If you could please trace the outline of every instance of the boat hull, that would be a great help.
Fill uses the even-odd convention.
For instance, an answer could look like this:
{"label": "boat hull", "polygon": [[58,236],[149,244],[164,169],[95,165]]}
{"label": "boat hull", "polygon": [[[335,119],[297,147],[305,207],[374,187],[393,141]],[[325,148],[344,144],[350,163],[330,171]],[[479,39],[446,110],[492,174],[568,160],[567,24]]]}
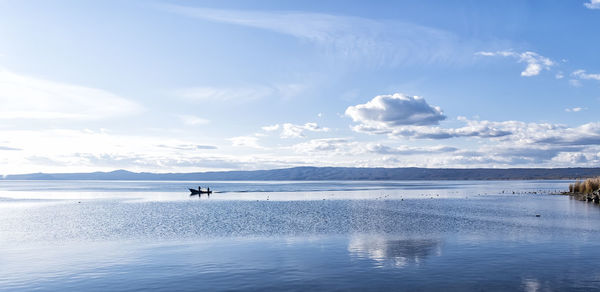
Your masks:
{"label": "boat hull", "polygon": [[192,195],[193,194],[212,194],[212,191],[204,191],[200,190],[200,191],[196,189],[189,189]]}

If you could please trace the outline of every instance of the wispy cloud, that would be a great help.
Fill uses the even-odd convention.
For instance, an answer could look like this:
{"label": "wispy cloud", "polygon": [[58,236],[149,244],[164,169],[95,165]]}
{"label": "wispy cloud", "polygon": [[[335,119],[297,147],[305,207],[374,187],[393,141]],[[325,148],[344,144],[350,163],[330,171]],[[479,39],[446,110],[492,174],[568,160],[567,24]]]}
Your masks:
{"label": "wispy cloud", "polygon": [[578,112],[588,109],[584,107],[574,107],[572,108],[566,108],[565,111],[568,112]]}
{"label": "wispy cloud", "polygon": [[266,30],[292,36],[317,45],[335,53],[330,56],[364,60],[381,65],[405,62],[412,62],[416,60],[428,62],[435,61],[445,61],[454,59],[463,52],[466,45],[462,42],[452,33],[442,30],[410,23],[402,22],[318,13],[291,11],[263,11],[214,9],[176,5],[161,5],[161,9],[171,12],[208,21],[232,24]]}
{"label": "wispy cloud", "polygon": [[272,132],[281,129],[280,134],[280,138],[300,138],[305,137],[305,132],[328,132],[330,129],[326,127],[321,127],[316,123],[311,122],[300,125],[289,123],[278,124],[267,126],[262,127],[263,131]]}
{"label": "wispy cloud", "polygon": [[584,3],[584,6],[589,9],[600,9],[600,0],[589,0],[589,2]]}
{"label": "wispy cloud", "polygon": [[194,87],[179,89],[175,91],[175,95],[191,101],[216,101],[220,102],[233,101],[248,101],[260,99],[273,94],[273,89],[266,86],[256,86],[252,87],[229,88],[207,87]]}
{"label": "wispy cloud", "polygon": [[420,147],[410,147],[406,146],[398,147],[390,147],[385,145],[379,144],[371,144],[367,146],[368,151],[379,154],[407,155],[424,154],[446,153],[451,152],[455,152],[459,150],[458,148],[447,146]]}
{"label": "wispy cloud", "polygon": [[5,146],[1,146],[0,144],[0,151],[19,151],[23,149],[11,147]]}
{"label": "wispy cloud", "polygon": [[99,119],[130,115],[141,111],[143,107],[134,102],[107,91],[99,89],[40,79],[23,75],[0,69],[0,119],[74,119],[78,120],[93,119]]}
{"label": "wispy cloud", "polygon": [[[134,170],[162,172],[166,171],[211,169],[204,164],[193,164],[203,158],[225,156],[214,146],[206,143],[200,138],[179,139],[160,136],[129,135],[117,134],[107,130],[75,130],[63,129],[41,130],[0,130],[0,137],[9,137],[10,141],[2,142],[2,146],[16,149],[9,151],[0,151],[0,161],[6,161],[5,165],[0,163],[0,173],[14,173],[48,171],[85,171],[112,170],[116,168],[123,168]],[[231,157],[230,161],[236,160]]]}
{"label": "wispy cloud", "polygon": [[264,149],[266,148],[258,144],[259,139],[258,137],[249,135],[251,136],[240,136],[234,137],[227,139],[231,142],[232,146],[239,147],[246,147],[258,149]]}
{"label": "wispy cloud", "polygon": [[542,70],[550,70],[551,67],[555,65],[554,61],[546,57],[542,56],[537,53],[529,51],[519,53],[512,51],[498,51],[494,52],[482,51],[476,53],[476,55],[483,56],[493,57],[497,56],[506,57],[510,57],[516,59],[520,63],[526,63],[527,65],[525,69],[521,72],[521,76],[528,77],[539,75]]}
{"label": "wispy cloud", "polygon": [[204,125],[210,123],[210,120],[191,115],[179,115],[178,117],[184,124],[192,126],[200,125]]}
{"label": "wispy cloud", "polygon": [[296,144],[291,147],[295,152],[304,153],[327,152],[331,154],[342,152],[348,152],[348,146],[357,144],[346,138],[326,138],[324,139],[313,139],[306,142]]}
{"label": "wispy cloud", "polygon": [[587,80],[595,80],[600,81],[600,74],[594,74],[586,73],[586,71],[581,69],[579,70],[577,70],[571,73],[571,75],[577,78]]}
{"label": "wispy cloud", "polygon": [[206,145],[188,144],[168,145],[163,144],[159,144],[158,147],[180,150],[188,151],[205,150],[214,150],[218,148],[218,147],[211,145]]}
{"label": "wispy cloud", "polygon": [[238,87],[224,87],[204,86],[181,88],[173,91],[173,95],[186,100],[196,102],[232,102],[241,103],[253,101],[271,97],[286,99],[295,97],[303,92],[306,87],[300,84],[278,84],[276,85],[257,85]]}
{"label": "wispy cloud", "polygon": [[569,85],[570,85],[574,87],[581,87],[582,85],[581,81],[577,79],[571,79],[568,81]]}

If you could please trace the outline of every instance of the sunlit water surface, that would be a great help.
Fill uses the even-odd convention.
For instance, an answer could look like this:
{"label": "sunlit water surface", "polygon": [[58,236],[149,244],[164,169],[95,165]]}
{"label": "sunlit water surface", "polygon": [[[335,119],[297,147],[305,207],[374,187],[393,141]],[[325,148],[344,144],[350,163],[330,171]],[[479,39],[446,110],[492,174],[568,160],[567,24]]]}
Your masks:
{"label": "sunlit water surface", "polygon": [[[600,206],[550,194],[566,190],[568,181],[435,181],[377,182],[127,182],[103,181],[0,181],[0,290],[39,291],[139,291],[150,290],[177,291],[220,290],[433,290],[516,290],[531,291],[600,289]],[[210,196],[190,196],[186,189],[211,186],[215,192]]]}

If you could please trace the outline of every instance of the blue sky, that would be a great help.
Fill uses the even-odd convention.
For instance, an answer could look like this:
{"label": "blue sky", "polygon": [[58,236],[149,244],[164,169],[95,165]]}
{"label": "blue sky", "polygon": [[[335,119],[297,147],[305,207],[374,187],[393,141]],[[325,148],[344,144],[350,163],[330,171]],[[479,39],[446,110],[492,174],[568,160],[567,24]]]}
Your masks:
{"label": "blue sky", "polygon": [[136,171],[173,172],[275,168],[308,165],[323,166],[398,167],[548,167],[597,166],[600,161],[600,123],[595,113],[600,101],[600,37],[600,1],[368,1],[122,1],[0,1],[0,174],[34,172],[106,171],[121,168]]}

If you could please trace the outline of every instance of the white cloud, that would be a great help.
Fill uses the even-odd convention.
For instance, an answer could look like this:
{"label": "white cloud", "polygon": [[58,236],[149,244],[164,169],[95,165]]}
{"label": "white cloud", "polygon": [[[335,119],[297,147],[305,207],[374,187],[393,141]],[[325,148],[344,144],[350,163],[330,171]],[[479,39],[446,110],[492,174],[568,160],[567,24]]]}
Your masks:
{"label": "white cloud", "polygon": [[295,152],[306,153],[323,152],[327,152],[328,154],[332,154],[336,152],[348,152],[348,145],[355,145],[355,143],[345,138],[326,138],[324,139],[313,139],[309,141],[293,145],[292,148]]}
{"label": "white cloud", "polygon": [[579,112],[583,110],[584,110],[588,109],[584,107],[574,107],[572,108],[566,108],[565,111],[568,112]]}
{"label": "white cloud", "polygon": [[321,127],[316,123],[309,122],[302,125],[298,125],[290,123],[278,124],[267,126],[262,127],[263,131],[272,132],[281,129],[280,136],[282,138],[300,138],[305,137],[305,131],[314,132],[328,132],[330,129],[326,127]]}
{"label": "white cloud", "polygon": [[600,0],[589,0],[589,2],[584,3],[584,6],[589,9],[600,9]]}
{"label": "white cloud", "polygon": [[576,79],[570,79],[569,81],[569,85],[573,86],[574,87],[581,87],[582,85],[581,81]]}
{"label": "white cloud", "polygon": [[205,145],[189,144],[169,145],[160,144],[156,146],[159,147],[187,151],[208,150],[213,150],[218,148],[218,147],[211,145]]}
{"label": "white cloud", "polygon": [[184,124],[192,126],[198,125],[202,125],[210,123],[210,121],[206,119],[191,115],[178,115],[179,118]]}
{"label": "white cloud", "polygon": [[419,147],[410,147],[406,146],[396,147],[390,147],[385,145],[379,144],[369,144],[366,149],[370,152],[380,154],[406,155],[425,154],[446,153],[459,151],[459,149],[454,147],[446,146]]}
{"label": "white cloud", "polygon": [[589,123],[574,127],[558,126],[552,130],[534,134],[531,137],[533,143],[551,145],[562,145],[579,146],[600,145],[600,122]]}
{"label": "white cloud", "polygon": [[[430,146],[390,146],[380,143],[369,143],[359,142],[346,138],[329,138],[325,139],[316,139],[294,145],[290,148],[298,153],[306,153],[317,159],[316,163],[328,165],[333,163],[327,160],[337,161],[339,165],[344,165],[372,167],[405,167],[409,166],[428,167],[513,167],[517,166],[530,167],[556,167],[593,166],[593,163],[598,161],[598,153],[600,153],[600,145],[583,145],[579,146],[565,145],[542,144],[518,140],[502,141],[490,145],[486,144],[478,144],[470,145],[463,149],[444,145]],[[560,157],[571,157],[578,153],[582,153],[585,160],[580,157],[578,161],[562,159]]]}
{"label": "white cloud", "polygon": [[585,72],[587,71],[579,69],[573,72],[572,75],[573,76],[580,79],[591,80],[595,80],[600,81],[600,74],[589,74]]}
{"label": "white cloud", "polygon": [[248,147],[258,149],[264,149],[264,147],[260,146],[258,143],[259,138],[255,136],[236,136],[238,137],[234,137],[227,139],[232,142],[232,146],[241,147]]}
{"label": "white cloud", "polygon": [[468,137],[474,137],[490,139],[500,139],[504,140],[511,139],[524,140],[539,136],[539,132],[549,132],[564,128],[564,126],[541,123],[528,123],[517,121],[502,121],[502,122],[471,120],[459,117],[459,120],[466,124],[462,127],[450,128],[426,126],[403,126],[377,125],[373,126],[361,124],[353,127],[353,131],[371,134],[383,134],[393,138],[430,139],[434,140],[455,138]]}
{"label": "white cloud", "polygon": [[274,124],[276,125],[264,126],[262,128],[263,130],[269,132],[275,131],[279,129],[280,127],[280,125],[278,124]]}
{"label": "white cloud", "polygon": [[203,86],[181,88],[173,91],[173,94],[178,97],[189,101],[198,102],[248,102],[270,97],[274,97],[284,99],[292,98],[297,96],[305,90],[306,86],[299,84],[278,84],[274,85],[256,85],[240,87],[225,87]]}
{"label": "white cloud", "polygon": [[430,106],[422,97],[412,96],[397,93],[392,95],[380,95],[375,97],[367,103],[348,107],[345,112],[347,116],[351,117],[353,121],[361,123],[368,126],[383,127],[393,127],[403,125],[433,125],[446,118],[440,108],[436,106]]}
{"label": "white cloud", "polygon": [[386,134],[393,138],[399,138],[401,137],[415,139],[435,139],[433,140],[456,138],[467,137],[490,138],[498,138],[507,136],[513,134],[510,130],[505,127],[511,122],[470,121],[467,126],[456,128],[450,128],[419,126],[385,127],[375,127],[364,125],[358,125],[353,127],[353,131],[371,134]]}
{"label": "white cloud", "polygon": [[160,5],[163,10],[208,21],[232,24],[266,30],[292,36],[315,44],[323,48],[325,52],[334,52],[330,57],[360,60],[366,60],[379,65],[387,65],[418,60],[427,62],[453,59],[466,50],[456,48],[465,46],[465,42],[460,40],[452,33],[441,30],[409,23],[329,14],[287,11],[261,11],[213,9],[175,5]]}
{"label": "white cloud", "polygon": [[521,72],[521,76],[528,77],[539,75],[542,70],[550,70],[551,67],[555,65],[555,62],[548,58],[540,55],[534,52],[527,51],[525,52],[519,53],[511,51],[504,51],[490,52],[483,51],[475,53],[476,55],[492,57],[494,56],[509,57],[515,58],[520,63],[526,63],[527,65],[525,69]]}
{"label": "white cloud", "polygon": [[23,149],[13,147],[5,146],[0,145],[0,151],[18,151]]}
{"label": "white cloud", "polygon": [[[51,130],[0,130],[0,136],[10,140],[2,143],[20,151],[0,151],[0,160],[5,160],[6,164],[0,164],[0,173],[15,173],[49,171],[67,172],[109,170],[117,168],[125,168],[132,170],[165,172],[177,170],[176,164],[181,165],[180,170],[210,169],[202,164],[184,166],[185,162],[193,158],[197,160],[215,151],[205,151],[211,149],[216,149],[216,146],[206,145],[204,139],[199,138],[185,139],[178,139],[156,136],[128,135],[114,134],[107,130],[81,130],[53,129]],[[170,161],[171,168],[160,167],[161,163]],[[99,159],[97,164],[93,157]],[[209,157],[216,157],[213,153]]]}
{"label": "white cloud", "polygon": [[52,130],[30,131],[0,130],[0,137],[11,137],[2,139],[0,150],[16,149],[9,151],[0,151],[0,173],[88,171],[109,170],[120,168],[136,171],[175,172],[242,169],[260,169],[303,165],[328,166],[402,167],[407,166],[436,167],[510,167],[519,166],[530,167],[593,166],[599,164],[600,142],[600,123],[591,123],[575,127],[560,125],[529,123],[514,121],[499,122],[477,121],[477,125],[486,124],[511,133],[506,136],[483,140],[478,143],[459,143],[463,148],[453,147],[446,143],[429,146],[419,145],[420,140],[413,145],[397,145],[407,143],[402,140],[385,140],[377,142],[356,141],[352,137],[315,139],[292,145],[266,149],[260,142],[260,138],[254,135],[230,138],[230,143],[247,149],[207,145],[205,139],[171,139],[163,137],[118,135],[109,131],[71,130]]}
{"label": "white cloud", "polygon": [[0,119],[73,119],[77,120],[96,119],[101,119],[134,114],[142,110],[141,106],[131,101],[104,90],[63,83],[26,76],[0,69]]}
{"label": "white cloud", "polygon": [[315,123],[306,123],[303,125],[297,125],[289,123],[284,123],[282,126],[281,138],[296,138],[305,137],[304,131],[317,132],[326,132],[330,130],[325,127],[320,127]]}
{"label": "white cloud", "polygon": [[188,100],[201,102],[204,101],[217,101],[221,102],[226,101],[250,101],[260,99],[272,95],[274,91],[273,88],[265,86],[242,87],[236,88],[228,88],[210,87],[206,86],[204,87],[192,87],[179,89],[175,91],[175,95]]}

